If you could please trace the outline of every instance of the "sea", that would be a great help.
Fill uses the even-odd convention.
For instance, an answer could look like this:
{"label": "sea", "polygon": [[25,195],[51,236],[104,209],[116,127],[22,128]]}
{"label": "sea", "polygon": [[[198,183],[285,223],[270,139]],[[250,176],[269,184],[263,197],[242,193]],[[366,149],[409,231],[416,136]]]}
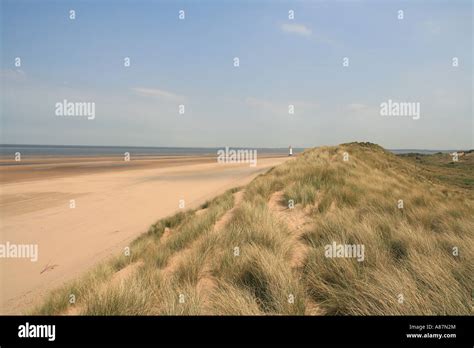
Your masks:
{"label": "sea", "polygon": [[[70,145],[31,145],[9,144],[0,144],[0,156],[4,157],[13,156],[17,151],[23,156],[50,156],[54,157],[87,156],[106,156],[123,155],[126,151],[135,156],[181,156],[198,155],[207,156],[216,155],[217,151],[224,148],[194,147],[147,147],[125,146],[92,146]],[[433,154],[438,152],[447,153],[453,152],[457,150],[437,150],[415,149],[388,149],[395,154],[417,153],[424,154]],[[275,155],[288,155],[288,148],[247,148],[252,150],[256,149],[258,154]],[[293,153],[297,154],[305,150],[305,148],[293,148]],[[239,147],[229,147],[232,149],[246,149]]]}
{"label": "sea", "polygon": [[[187,156],[198,155],[207,156],[216,155],[218,150],[225,149],[222,147],[218,148],[184,147],[147,147],[125,146],[91,146],[69,145],[28,145],[6,144],[0,144],[0,156],[4,157],[13,156],[17,151],[23,156],[50,156],[54,157],[87,156],[112,156],[117,155],[122,156],[126,152],[136,156]],[[257,154],[278,155],[288,155],[288,148],[247,148],[250,150],[257,150]],[[294,155],[305,150],[303,148],[293,148]],[[231,149],[247,149],[240,147],[228,147]]]}

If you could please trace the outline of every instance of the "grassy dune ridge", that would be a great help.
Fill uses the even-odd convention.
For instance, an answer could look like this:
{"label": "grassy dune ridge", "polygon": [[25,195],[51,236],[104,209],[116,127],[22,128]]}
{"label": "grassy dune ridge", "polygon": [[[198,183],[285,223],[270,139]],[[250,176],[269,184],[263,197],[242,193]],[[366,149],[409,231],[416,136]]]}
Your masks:
{"label": "grassy dune ridge", "polygon": [[[397,156],[376,145],[365,143],[352,143],[338,146],[312,149],[258,177],[245,188],[231,190],[207,203],[199,209],[180,213],[159,221],[130,246],[130,256],[121,255],[101,265],[80,279],[52,292],[41,306],[33,310],[34,314],[145,315],[209,314],[220,315],[242,314],[327,315],[456,314],[471,314],[471,292],[474,274],[474,239],[473,194],[466,180],[451,180],[449,176],[433,177],[434,164],[414,166],[411,160]],[[333,243],[364,245],[365,259],[361,263],[353,258],[326,258],[324,252],[324,246]],[[460,162],[452,165],[457,170],[463,166],[472,174],[472,167],[461,157]],[[287,208],[290,200],[294,201],[295,208]],[[75,295],[75,304],[70,304],[71,294]],[[343,161],[345,152],[349,156],[347,161]],[[397,207],[403,199],[403,209]]]}

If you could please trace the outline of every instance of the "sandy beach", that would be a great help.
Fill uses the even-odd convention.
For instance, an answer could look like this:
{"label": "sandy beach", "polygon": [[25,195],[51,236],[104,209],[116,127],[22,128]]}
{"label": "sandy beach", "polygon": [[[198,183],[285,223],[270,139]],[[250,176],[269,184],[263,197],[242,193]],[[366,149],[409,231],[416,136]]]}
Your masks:
{"label": "sandy beach", "polygon": [[[46,292],[82,274],[100,261],[118,253],[134,239],[146,231],[152,223],[179,210],[179,200],[184,200],[186,209],[195,207],[230,188],[247,184],[256,176],[289,159],[283,156],[259,157],[257,167],[251,167],[248,163],[236,164],[219,164],[212,156],[163,156],[159,157],[143,157],[127,162],[115,157],[90,157],[36,158],[23,161],[20,165],[9,160],[0,160],[0,243],[38,244],[38,261],[33,263],[28,259],[0,258],[0,314],[21,314],[28,310],[39,301]],[[70,207],[71,200],[75,200],[75,208]]]}

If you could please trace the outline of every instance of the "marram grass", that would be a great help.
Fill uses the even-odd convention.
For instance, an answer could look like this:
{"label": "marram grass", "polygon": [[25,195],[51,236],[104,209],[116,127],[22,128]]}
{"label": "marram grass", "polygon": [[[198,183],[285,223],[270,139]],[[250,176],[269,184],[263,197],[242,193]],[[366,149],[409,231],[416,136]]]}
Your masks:
{"label": "marram grass", "polygon": [[[425,158],[415,166],[411,157],[396,156],[375,145],[366,143],[352,143],[338,146],[312,149],[254,179],[243,191],[242,201],[234,208],[234,189],[204,204],[202,212],[188,211],[160,220],[130,246],[130,256],[120,255],[98,266],[86,275],[50,293],[33,313],[38,314],[142,315],[304,315],[316,313],[326,315],[471,315],[471,292],[474,281],[474,205],[471,181],[474,165],[472,153],[453,165],[444,157]],[[334,243],[365,246],[363,262],[351,257],[325,257],[325,246]],[[217,231],[214,226],[227,213],[228,222]],[[275,193],[281,194],[277,209],[269,203]],[[299,251],[302,262],[298,267],[293,265],[292,259]],[[116,280],[118,271],[134,270],[122,279]],[[293,209],[286,207],[290,199],[295,204]],[[173,232],[164,239],[165,229]],[[76,300],[71,304],[71,294]]]}

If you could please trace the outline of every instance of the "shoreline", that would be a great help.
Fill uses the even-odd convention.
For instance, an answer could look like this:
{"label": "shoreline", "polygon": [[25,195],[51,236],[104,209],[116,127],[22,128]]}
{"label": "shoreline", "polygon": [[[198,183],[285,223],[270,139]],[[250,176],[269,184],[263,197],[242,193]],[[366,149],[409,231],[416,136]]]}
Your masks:
{"label": "shoreline", "polygon": [[[37,156],[29,156],[17,162],[10,157],[0,156],[0,184],[7,184],[19,182],[42,180],[71,176],[142,169],[163,168],[175,166],[181,166],[193,164],[212,163],[217,163],[217,155],[179,155],[175,156],[163,155],[133,155],[129,161],[125,161],[123,156],[99,156],[95,155],[87,156],[45,156],[39,155]],[[279,154],[261,154],[258,159],[279,158],[287,157]]]}

